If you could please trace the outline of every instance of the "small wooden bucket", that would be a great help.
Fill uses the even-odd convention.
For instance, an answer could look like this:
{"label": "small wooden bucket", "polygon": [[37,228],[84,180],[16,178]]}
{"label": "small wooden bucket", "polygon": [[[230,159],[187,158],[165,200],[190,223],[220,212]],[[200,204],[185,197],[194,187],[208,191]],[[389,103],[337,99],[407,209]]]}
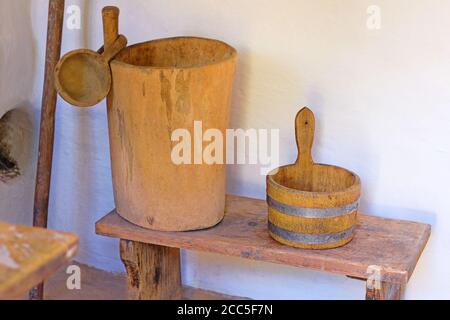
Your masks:
{"label": "small wooden bucket", "polygon": [[271,236],[280,243],[295,247],[311,249],[329,249],[345,245],[353,239],[354,229],[357,222],[357,213],[361,188],[359,176],[349,171],[335,166],[315,164],[311,155],[311,149],[313,144],[315,125],[314,113],[307,108],[303,108],[296,117],[296,136],[299,153],[297,163],[279,168],[267,176],[267,200],[269,208],[269,231]]}
{"label": "small wooden bucket", "polygon": [[[224,163],[204,164],[175,164],[171,156],[178,141],[172,141],[172,135],[176,129],[187,129],[192,147],[198,138],[194,129],[194,121],[201,121],[202,130],[217,129],[225,136],[228,127],[230,102],[237,58],[236,50],[221,41],[191,37],[178,37],[151,41],[131,46],[121,51],[111,63],[113,85],[108,100],[108,114],[113,180],[117,212],[124,218],[137,225],[154,230],[169,231],[183,231],[207,228],[218,224],[224,218],[226,169]],[[192,148],[190,158],[194,158],[194,148]]]}

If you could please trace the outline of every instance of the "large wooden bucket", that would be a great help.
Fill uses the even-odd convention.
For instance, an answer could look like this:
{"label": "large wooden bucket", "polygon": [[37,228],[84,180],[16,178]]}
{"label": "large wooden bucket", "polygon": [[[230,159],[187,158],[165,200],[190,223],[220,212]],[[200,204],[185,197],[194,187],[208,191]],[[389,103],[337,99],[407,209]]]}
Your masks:
{"label": "large wooden bucket", "polygon": [[224,137],[229,121],[230,100],[234,77],[237,54],[233,48],[222,42],[208,39],[188,37],[180,37],[152,41],[131,46],[123,50],[111,64],[113,84],[108,100],[108,111],[113,181],[117,211],[124,218],[135,224],[150,229],[166,231],[183,231],[207,228],[215,225],[223,219],[225,206],[225,164],[175,164],[171,156],[174,147],[178,142],[172,141],[172,133],[177,129],[187,129],[192,139],[192,158],[194,158],[194,121],[202,121],[203,132],[209,129],[219,129]]}
{"label": "large wooden bucket", "polygon": [[269,234],[277,241],[290,246],[309,249],[329,249],[345,245],[353,239],[357,217],[361,186],[359,176],[345,169],[333,166],[314,163],[311,154],[311,149],[313,144],[315,125],[315,119],[311,110],[304,108],[298,114],[296,118],[296,128],[297,142],[299,153],[297,162],[293,165],[281,167],[267,176],[267,199],[269,210]]}

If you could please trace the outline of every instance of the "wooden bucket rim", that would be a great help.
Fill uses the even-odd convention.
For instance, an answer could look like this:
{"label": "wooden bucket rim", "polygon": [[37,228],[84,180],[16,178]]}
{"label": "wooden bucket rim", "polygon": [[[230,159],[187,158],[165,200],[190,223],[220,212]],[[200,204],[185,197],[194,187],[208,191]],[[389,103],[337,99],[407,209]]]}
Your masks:
{"label": "wooden bucket rim", "polygon": [[285,186],[275,181],[274,177],[280,169],[284,169],[292,167],[297,167],[297,164],[285,165],[271,171],[267,176],[267,181],[273,186],[280,189],[284,192],[294,194],[298,196],[309,197],[316,195],[327,196],[338,196],[357,191],[359,192],[361,188],[361,181],[358,175],[351,171],[341,167],[332,165],[324,164],[314,163],[314,166],[327,167],[332,167],[337,169],[342,170],[352,175],[355,179],[353,184],[348,187],[341,190],[327,192],[313,191],[308,191],[291,188]]}
{"label": "wooden bucket rim", "polygon": [[123,49],[119,55],[126,51],[137,47],[155,43],[162,42],[187,39],[188,40],[200,40],[210,42],[212,42],[226,46],[230,51],[230,56],[217,61],[209,62],[203,64],[183,67],[175,66],[146,66],[138,65],[129,63],[122,61],[118,58],[113,59],[110,64],[112,64],[133,69],[150,70],[184,70],[199,69],[210,66],[215,65],[219,65],[225,63],[229,61],[236,60],[238,56],[237,50],[233,47],[225,42],[220,40],[202,37],[188,36],[175,36],[177,37],[172,37],[156,39],[148,41],[137,43],[129,46]]}

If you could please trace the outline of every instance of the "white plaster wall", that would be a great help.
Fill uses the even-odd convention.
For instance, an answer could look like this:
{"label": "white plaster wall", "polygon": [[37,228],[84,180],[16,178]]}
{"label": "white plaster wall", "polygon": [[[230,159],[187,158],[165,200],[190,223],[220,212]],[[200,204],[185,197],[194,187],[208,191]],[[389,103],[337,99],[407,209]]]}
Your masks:
{"label": "white plaster wall", "polygon": [[[82,1],[68,0],[67,4],[81,4],[85,19],[81,30],[64,30],[64,52],[81,46],[98,47],[101,42],[101,7],[108,4],[117,4],[122,10],[121,29],[131,43],[174,35],[194,35],[223,39],[236,47],[241,54],[232,112],[232,127],[253,128],[281,128],[281,163],[291,163],[296,157],[293,120],[300,106],[309,105],[317,115],[317,135],[314,153],[317,161],[336,164],[353,170],[361,176],[364,189],[362,208],[367,213],[389,217],[421,221],[433,224],[433,236],[410,283],[406,298],[450,298],[450,274],[448,270],[450,259],[450,216],[448,212],[450,145],[450,22],[446,14],[450,9],[450,1],[314,0],[243,0],[239,1],[223,0],[150,0]],[[81,235],[82,247],[78,260],[112,271],[123,271],[118,256],[117,241],[94,236],[94,222],[114,207],[109,162],[106,116],[104,103],[93,109],[75,109],[60,101],[58,109],[55,157],[51,209],[51,227],[74,231]],[[362,298],[363,283],[341,277],[276,265],[206,254],[184,253],[183,258],[183,276],[186,283],[196,286],[254,298],[325,298]],[[265,198],[265,184],[257,166],[236,166],[229,169],[229,192],[261,198]],[[32,0],[33,31],[37,40],[38,71],[43,70],[46,6],[46,0]],[[373,4],[380,6],[382,13],[382,29],[367,30],[367,7]],[[42,73],[36,77],[34,105],[38,100],[42,78]]]}
{"label": "white plaster wall", "polygon": [[0,1],[0,119],[9,111],[12,111],[11,122],[11,131],[7,140],[11,142],[13,155],[17,161],[22,175],[7,183],[0,182],[0,220],[23,224],[31,222],[34,187],[35,163],[37,128],[37,111],[31,104],[35,71],[35,44],[31,21],[30,0],[17,0],[13,1]]}

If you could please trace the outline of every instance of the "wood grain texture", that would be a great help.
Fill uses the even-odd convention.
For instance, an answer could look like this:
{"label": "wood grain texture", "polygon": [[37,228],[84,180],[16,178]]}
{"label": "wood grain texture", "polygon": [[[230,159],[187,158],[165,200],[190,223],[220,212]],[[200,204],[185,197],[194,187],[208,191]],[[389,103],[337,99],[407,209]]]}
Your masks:
{"label": "wood grain texture", "polygon": [[379,288],[367,287],[366,292],[366,300],[403,300],[405,292],[406,283],[399,283],[381,282]]}
{"label": "wood grain texture", "polygon": [[57,95],[54,85],[53,71],[60,57],[65,0],[49,0],[49,9],[47,39],[45,74],[42,103],[39,146],[39,153],[37,169],[36,186],[34,205],[34,225],[38,227],[47,227],[48,208],[53,150],[56,105]]}
{"label": "wood grain texture", "polygon": [[119,36],[119,18],[120,12],[119,8],[112,6],[108,6],[103,8],[102,12],[103,24],[104,46],[104,50],[108,51],[114,43]]}
{"label": "wood grain texture", "polygon": [[19,298],[34,286],[45,280],[62,266],[73,258],[77,251],[78,247],[78,237],[68,233],[59,232],[25,226],[19,226],[2,223],[0,223],[0,299],[14,299]]}
{"label": "wood grain texture", "polygon": [[[207,165],[193,163],[200,148],[194,148],[194,121],[201,121],[203,132],[209,129],[219,129],[224,136],[228,125],[231,94],[234,79],[237,54],[233,48],[219,41],[200,38],[180,37],[152,41],[131,46],[122,51],[111,64],[113,79],[113,89],[108,100],[108,118],[113,180],[116,206],[119,214],[135,224],[152,230],[181,231],[207,228],[217,224],[223,218],[225,203],[225,165],[221,163]],[[180,141],[172,141],[172,134],[177,129],[186,129],[190,134],[188,163],[176,164],[171,157],[173,149]],[[203,152],[198,159],[203,161]]]}
{"label": "wood grain texture", "polygon": [[431,227],[425,224],[413,222],[387,219],[360,214],[359,223],[356,229],[354,240],[344,247],[318,251],[293,248],[280,244],[269,237],[267,226],[267,206],[265,201],[233,196],[227,196],[226,213],[224,220],[214,228],[200,231],[184,232],[162,232],[148,230],[134,225],[121,218],[117,213],[113,212],[96,223],[96,232],[102,235],[164,246],[216,253],[244,258],[283,264],[350,276],[367,280],[369,266],[379,266],[381,270],[381,280],[396,283],[405,283],[411,275],[430,235]]}
{"label": "wood grain texture", "polygon": [[[33,215],[33,226],[47,228],[49,198],[53,155],[53,151],[57,94],[54,81],[54,70],[61,54],[62,36],[65,2],[64,0],[49,0],[48,15],[47,37],[45,63],[45,69],[42,100],[42,105],[40,125],[40,130],[38,158],[36,176]],[[43,297],[43,284],[30,291],[30,299],[35,300],[41,300]]]}
{"label": "wood grain texture", "polygon": [[143,243],[126,240],[121,240],[120,245],[120,254],[127,272],[129,300],[167,300],[180,299],[182,294],[180,263],[180,250],[178,249]]}

